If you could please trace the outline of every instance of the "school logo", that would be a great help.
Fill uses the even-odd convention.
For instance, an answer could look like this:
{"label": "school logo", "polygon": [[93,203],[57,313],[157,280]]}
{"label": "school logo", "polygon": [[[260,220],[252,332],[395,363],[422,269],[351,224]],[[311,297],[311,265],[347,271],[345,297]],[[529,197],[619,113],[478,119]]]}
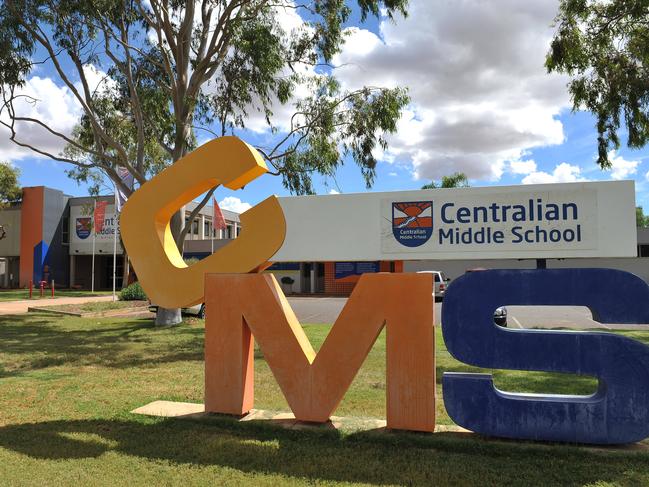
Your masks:
{"label": "school logo", "polygon": [[417,202],[398,202],[392,203],[392,225],[393,233],[397,241],[401,244],[408,247],[417,247],[422,245],[428,241],[432,235],[433,230],[432,209],[433,204],[432,201],[421,201]]}
{"label": "school logo", "polygon": [[91,233],[91,217],[86,217],[84,218],[76,218],[76,232],[77,236],[81,239],[85,239],[89,237]]}

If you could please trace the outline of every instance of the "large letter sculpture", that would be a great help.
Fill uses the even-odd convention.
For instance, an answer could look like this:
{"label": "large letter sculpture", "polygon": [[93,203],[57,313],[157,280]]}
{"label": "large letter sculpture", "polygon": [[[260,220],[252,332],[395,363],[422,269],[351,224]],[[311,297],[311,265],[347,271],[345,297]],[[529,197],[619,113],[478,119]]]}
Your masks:
{"label": "large letter sculpture", "polygon": [[341,400],[382,329],[386,327],[387,369],[386,391],[388,428],[433,432],[435,424],[435,370],[433,312],[431,301],[432,285],[430,277],[416,274],[369,274],[363,275],[318,353],[314,351],[273,275],[268,274],[228,275],[206,275],[205,411],[242,415],[253,407],[253,334],[257,341],[297,420],[326,422]]}
{"label": "large letter sculpture", "polygon": [[177,248],[170,230],[169,222],[173,214],[184,204],[213,187],[221,184],[231,189],[238,189],[266,172],[267,168],[258,152],[236,137],[221,137],[205,144],[172,165],[134,192],[124,207],[120,222],[123,240],[143,288],[153,303],[168,308],[189,306],[203,301],[204,291],[204,275],[208,272],[240,273],[250,272],[264,266],[282,245],[286,231],[284,216],[276,197],[270,197],[241,215],[242,231],[238,238],[212,255],[189,267],[185,263]]}
{"label": "large letter sculpture", "polygon": [[649,286],[639,278],[626,272],[604,269],[569,269],[571,270],[487,271],[468,274],[456,280],[448,289],[445,297],[442,320],[443,333],[447,349],[458,360],[478,367],[572,373],[598,377],[599,389],[591,396],[541,395],[505,393],[494,388],[491,374],[445,373],[443,379],[444,402],[449,415],[459,425],[482,434],[509,438],[608,444],[630,443],[649,437],[649,347],[635,340],[609,333],[526,330],[510,330],[495,326],[492,316],[497,307],[505,305],[581,305],[590,308],[595,319],[607,323],[649,323]]}

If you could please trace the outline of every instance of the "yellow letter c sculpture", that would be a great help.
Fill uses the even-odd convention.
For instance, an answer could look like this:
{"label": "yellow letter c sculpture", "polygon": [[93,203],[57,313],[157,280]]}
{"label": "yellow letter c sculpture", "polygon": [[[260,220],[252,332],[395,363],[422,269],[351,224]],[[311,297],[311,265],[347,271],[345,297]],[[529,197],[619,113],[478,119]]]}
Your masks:
{"label": "yellow letter c sculpture", "polygon": [[189,267],[185,264],[172,236],[169,223],[172,216],[180,207],[211,188],[220,184],[235,191],[268,171],[265,163],[257,151],[236,137],[221,137],[203,145],[166,169],[135,191],[123,208],[120,222],[123,241],[141,284],[153,304],[166,308],[185,307],[202,302],[204,298],[204,277],[206,273],[248,273],[263,267],[282,245],[286,234],[286,225],[282,209],[274,195],[241,214],[242,231],[238,238],[208,257]]}

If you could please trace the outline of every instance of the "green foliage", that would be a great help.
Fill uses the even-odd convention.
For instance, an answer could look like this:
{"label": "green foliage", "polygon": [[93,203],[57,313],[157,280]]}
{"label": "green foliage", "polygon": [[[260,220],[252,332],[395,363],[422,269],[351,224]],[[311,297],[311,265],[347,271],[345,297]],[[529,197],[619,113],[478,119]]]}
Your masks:
{"label": "green foliage", "polygon": [[649,140],[649,11],[649,0],[613,0],[607,1],[561,0],[559,13],[556,19],[557,30],[546,60],[547,70],[567,73],[571,78],[568,86],[575,110],[585,109],[593,113],[597,120],[598,142],[598,164],[603,168],[608,168],[612,165],[608,158],[609,150],[620,148],[619,130],[623,122],[628,134],[628,147],[639,148],[645,146]]}
{"label": "green foliage", "polygon": [[339,85],[333,77],[316,81],[313,94],[297,104],[298,113],[304,120],[294,128],[294,137],[283,147],[284,153],[276,159],[270,153],[271,162],[277,169],[283,180],[284,186],[292,192],[299,194],[310,194],[314,193],[311,176],[315,173],[333,177],[347,155],[351,156],[359,168],[368,188],[372,186],[375,178],[377,161],[373,153],[377,146],[386,149],[387,143],[384,134],[395,132],[401,110],[409,100],[405,89],[374,89],[366,88],[353,92],[341,92]]}
{"label": "green foliage", "polygon": [[[350,0],[318,0],[296,4],[288,0],[201,0],[190,2],[134,0],[130,2],[73,0],[12,0],[0,4],[0,84],[4,102],[0,111],[10,117],[5,126],[11,130],[15,121],[12,106],[17,91],[37,67],[35,53],[46,53],[59,78],[56,82],[68,86],[84,111],[63,154],[44,154],[73,166],[67,173],[76,180],[90,183],[96,193],[106,176],[120,186],[117,170],[126,167],[140,184],[196,147],[197,129],[217,137],[245,128],[252,113],[261,113],[275,137],[269,137],[268,147],[259,147],[290,192],[313,193],[312,175],[332,176],[348,155],[356,162],[368,187],[372,184],[376,173],[373,149],[387,146],[385,135],[395,131],[398,118],[408,99],[404,89],[364,88],[353,92],[341,90],[330,62],[345,42],[344,26],[350,15]],[[406,14],[407,0],[357,0],[362,19],[383,13],[391,19]],[[289,131],[278,134],[273,107],[290,102],[296,110]],[[279,21],[284,9],[292,9],[306,19],[302,25],[286,32]],[[106,82],[98,87],[90,85],[83,66],[99,66],[106,74]],[[295,99],[297,85],[308,86],[311,96]],[[306,75],[308,66],[316,74]],[[120,188],[128,194],[132,188]],[[13,133],[15,143],[21,138]]]}
{"label": "green foliage", "polygon": [[201,260],[195,257],[190,257],[192,258],[185,258],[183,259],[185,263],[188,267],[193,265],[199,262]]}
{"label": "green foliage", "polygon": [[20,172],[18,168],[14,167],[8,163],[0,162],[0,208],[7,206],[9,204],[19,201],[22,196],[22,190],[19,184],[18,180]]}
{"label": "green foliage", "polygon": [[120,294],[119,299],[123,301],[138,301],[147,300],[147,297],[139,282],[136,282],[132,284],[121,290]]}
{"label": "green foliage", "polygon": [[640,228],[645,228],[649,227],[649,216],[645,215],[643,211],[643,209],[640,205],[640,207],[636,207],[636,226]]}
{"label": "green foliage", "polygon": [[282,284],[290,285],[294,284],[295,280],[289,276],[283,276],[280,281],[281,281]]}
{"label": "green foliage", "polygon": [[441,182],[432,181],[426,185],[422,186],[422,189],[454,188],[462,188],[469,187],[468,177],[462,172],[457,172],[449,176],[443,176]]}

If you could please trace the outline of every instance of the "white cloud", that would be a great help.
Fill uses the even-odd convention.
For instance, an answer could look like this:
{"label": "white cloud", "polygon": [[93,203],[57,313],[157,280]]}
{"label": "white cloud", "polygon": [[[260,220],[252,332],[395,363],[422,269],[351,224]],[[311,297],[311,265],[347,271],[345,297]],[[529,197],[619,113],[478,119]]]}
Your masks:
{"label": "white cloud", "polygon": [[[17,116],[38,119],[55,131],[69,135],[81,114],[81,109],[74,96],[68,88],[57,86],[51,78],[34,76],[27,80],[25,86],[15,93],[21,96],[13,103]],[[38,148],[56,155],[62,150],[65,145],[61,139],[36,124],[29,122],[17,122],[15,127],[18,140],[33,145]],[[18,160],[28,157],[41,157],[29,149],[21,148],[9,140],[10,131],[4,127],[0,127],[0,149],[2,159],[11,160]],[[10,121],[4,112],[1,116],[4,122]]]}
{"label": "white cloud", "polygon": [[389,176],[394,177],[398,176],[399,175],[395,172],[391,172],[390,171]]}
{"label": "white cloud", "polygon": [[329,194],[332,195],[337,195],[341,193],[337,190],[332,188],[332,189],[329,190]]}
{"label": "white cloud", "polygon": [[[29,78],[23,87],[17,90],[14,105],[17,117],[27,117],[39,120],[56,132],[69,136],[82,115],[81,105],[68,87],[57,85],[52,78],[35,76]],[[54,155],[59,155],[65,146],[65,142],[59,137],[51,133],[33,122],[16,122],[17,140],[30,144],[37,148]],[[115,81],[107,76],[105,72],[92,65],[85,65],[83,69],[90,91],[95,94],[102,94],[117,87]],[[0,149],[3,159],[18,160],[28,157],[44,157],[29,149],[22,148],[9,140],[10,131],[4,127],[0,127]],[[78,81],[73,84],[83,97],[82,83]],[[10,121],[4,112],[0,117],[6,122]]]}
{"label": "white cloud", "polygon": [[556,166],[551,174],[543,171],[533,172],[521,180],[523,184],[538,184],[559,183],[585,181],[587,180],[581,176],[581,169],[579,166],[573,165],[563,162]]}
{"label": "white cloud", "polygon": [[252,207],[252,205],[246,202],[244,202],[240,199],[236,197],[232,196],[228,196],[219,202],[219,208],[239,213],[243,213]]}
{"label": "white cloud", "polygon": [[526,160],[524,161],[510,161],[509,166],[510,172],[514,174],[522,174],[527,175],[536,172],[537,168],[535,161],[531,160]]}
{"label": "white cloud", "polygon": [[390,139],[389,156],[396,162],[409,162],[416,177],[429,180],[461,170],[472,179],[498,180],[507,167],[528,170],[532,165],[511,164],[520,161],[529,149],[562,143],[564,139],[563,127],[557,116],[569,103],[564,77],[545,73],[544,62],[552,34],[551,26],[559,2],[543,0],[502,0],[498,3],[479,0],[464,0],[453,2],[431,2],[427,0],[411,0],[409,7],[409,17],[393,23],[386,20],[380,26],[381,38],[366,30],[352,28],[343,52],[335,59],[337,74],[345,87],[351,89],[366,85],[410,88],[412,103],[398,125],[398,133]]}
{"label": "white cloud", "polygon": [[611,150],[608,154],[609,161],[611,162],[611,178],[617,180],[629,178],[631,176],[636,174],[638,166],[640,165],[640,161],[630,161],[626,160],[621,156],[617,155],[615,150]]}

